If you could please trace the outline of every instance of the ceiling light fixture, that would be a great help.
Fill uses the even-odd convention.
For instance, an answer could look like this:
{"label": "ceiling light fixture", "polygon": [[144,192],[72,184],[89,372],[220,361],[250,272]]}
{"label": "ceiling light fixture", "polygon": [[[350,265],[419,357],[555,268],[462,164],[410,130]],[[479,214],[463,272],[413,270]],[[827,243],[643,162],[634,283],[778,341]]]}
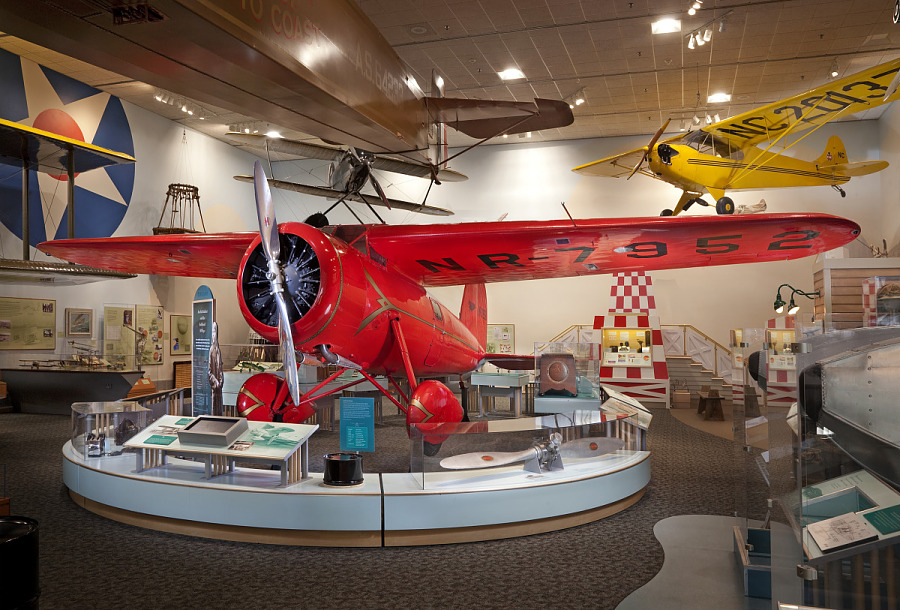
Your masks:
{"label": "ceiling light fixture", "polygon": [[692,16],[696,14],[696,8],[695,10],[692,6],[687,12],[688,12],[688,15]]}
{"label": "ceiling light fixture", "polygon": [[[724,32],[726,28],[727,18],[734,10],[730,10],[724,14],[714,18],[701,25],[689,33],[686,37],[688,48],[693,50],[697,46],[701,46],[707,42],[711,41],[713,32],[712,28],[718,23],[718,32]],[[688,11],[688,15],[694,15],[701,6],[701,0],[696,0]]]}
{"label": "ceiling light fixture", "polygon": [[698,32],[696,35],[696,39],[697,43],[698,46],[702,46],[704,45],[706,41],[703,37],[701,33]]}
{"label": "ceiling light fixture", "polygon": [[731,95],[723,92],[720,92],[709,95],[707,99],[707,103],[718,103],[729,102],[731,99]]}
{"label": "ceiling light fixture", "polygon": [[694,38],[693,35],[689,37],[688,46],[689,49],[692,50],[695,48]]}
{"label": "ceiling light fixture", "polygon": [[834,58],[830,68],[830,74],[831,78],[836,78],[839,74],[839,70],[838,63],[836,58]]}
{"label": "ceiling light fixture", "polygon": [[497,73],[501,80],[513,80],[526,78],[524,74],[520,69],[516,68],[509,68],[504,70]]}
{"label": "ceiling light fixture", "polygon": [[710,28],[706,28],[703,35],[703,40],[707,42],[711,40],[712,35],[712,31]]}
{"label": "ceiling light fixture", "polygon": [[679,19],[669,18],[663,18],[651,24],[651,28],[652,34],[664,34],[677,32],[681,32],[681,22]]}

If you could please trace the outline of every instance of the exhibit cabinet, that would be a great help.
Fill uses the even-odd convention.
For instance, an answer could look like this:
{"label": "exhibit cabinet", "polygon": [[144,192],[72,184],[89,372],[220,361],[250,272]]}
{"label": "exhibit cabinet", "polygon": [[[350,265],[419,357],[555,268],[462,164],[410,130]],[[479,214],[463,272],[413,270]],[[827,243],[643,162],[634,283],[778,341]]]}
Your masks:
{"label": "exhibit cabinet", "polygon": [[755,461],[768,482],[770,521],[772,600],[828,608],[896,608],[900,602],[900,446],[900,418],[895,399],[900,383],[896,372],[900,363],[900,327],[884,327],[839,331],[801,339],[802,349],[797,353],[798,403],[787,409],[767,404],[768,447],[745,464]]}

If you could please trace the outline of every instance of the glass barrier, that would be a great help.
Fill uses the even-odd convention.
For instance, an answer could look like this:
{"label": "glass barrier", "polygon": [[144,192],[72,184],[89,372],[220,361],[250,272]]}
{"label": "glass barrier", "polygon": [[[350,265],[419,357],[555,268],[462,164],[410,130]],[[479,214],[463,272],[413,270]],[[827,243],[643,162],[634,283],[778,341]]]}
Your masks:
{"label": "glass barrier", "polygon": [[900,327],[879,327],[830,332],[822,335],[805,337],[792,349],[797,358],[797,404],[786,414],[785,425],[790,431],[786,436],[771,435],[771,453],[781,455],[792,467],[770,469],[774,526],[772,532],[773,601],[832,608],[879,608],[895,606],[900,572],[900,413],[895,405],[900,380]]}
{"label": "glass barrier", "polygon": [[77,402],[72,404],[71,425],[72,434],[71,443],[74,450],[86,458],[118,455],[125,451],[132,451],[123,447],[124,443],[146,427],[150,422],[151,410],[140,406],[137,402],[125,401],[106,402]]}
{"label": "glass barrier", "polygon": [[639,423],[639,413],[631,412],[632,406],[613,400],[610,410],[589,410],[550,414],[538,417],[452,423],[415,424],[410,427],[410,470],[419,488],[425,489],[435,486],[488,486],[502,482],[506,485],[521,478],[523,482],[540,473],[563,471],[596,473],[598,469],[610,471],[625,467],[646,457],[646,428]]}

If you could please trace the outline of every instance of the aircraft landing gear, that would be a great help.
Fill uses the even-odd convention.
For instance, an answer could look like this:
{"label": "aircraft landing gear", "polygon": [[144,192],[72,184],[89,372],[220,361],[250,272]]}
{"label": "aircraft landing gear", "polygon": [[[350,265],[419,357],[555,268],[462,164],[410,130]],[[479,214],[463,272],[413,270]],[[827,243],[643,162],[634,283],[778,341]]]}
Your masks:
{"label": "aircraft landing gear", "polygon": [[672,209],[665,209],[661,212],[660,216],[672,216],[674,213]]}
{"label": "aircraft landing gear", "polygon": [[733,214],[735,210],[734,202],[731,198],[723,196],[717,200],[716,207],[716,213],[722,215]]}
{"label": "aircraft landing gear", "polygon": [[833,189],[834,189],[840,193],[842,198],[846,197],[846,193],[840,186],[836,185],[831,185]]}

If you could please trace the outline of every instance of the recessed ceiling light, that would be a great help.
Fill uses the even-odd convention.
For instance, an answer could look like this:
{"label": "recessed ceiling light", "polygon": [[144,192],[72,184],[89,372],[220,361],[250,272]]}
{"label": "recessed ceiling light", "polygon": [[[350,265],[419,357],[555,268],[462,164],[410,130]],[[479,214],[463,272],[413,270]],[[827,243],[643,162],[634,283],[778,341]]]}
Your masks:
{"label": "recessed ceiling light", "polygon": [[708,95],[707,103],[718,103],[727,102],[731,100],[731,94],[723,93],[719,93],[715,93],[709,96]]}
{"label": "recessed ceiling light", "polygon": [[672,33],[681,31],[681,20],[669,18],[664,18],[652,23],[651,26],[652,34],[661,34]]}
{"label": "recessed ceiling light", "polygon": [[521,79],[526,78],[524,74],[520,69],[516,68],[511,68],[498,72],[498,76],[503,80],[510,80]]}
{"label": "recessed ceiling light", "polygon": [[421,25],[414,25],[409,28],[410,33],[416,35],[420,36],[425,34],[429,31],[425,26]]}

